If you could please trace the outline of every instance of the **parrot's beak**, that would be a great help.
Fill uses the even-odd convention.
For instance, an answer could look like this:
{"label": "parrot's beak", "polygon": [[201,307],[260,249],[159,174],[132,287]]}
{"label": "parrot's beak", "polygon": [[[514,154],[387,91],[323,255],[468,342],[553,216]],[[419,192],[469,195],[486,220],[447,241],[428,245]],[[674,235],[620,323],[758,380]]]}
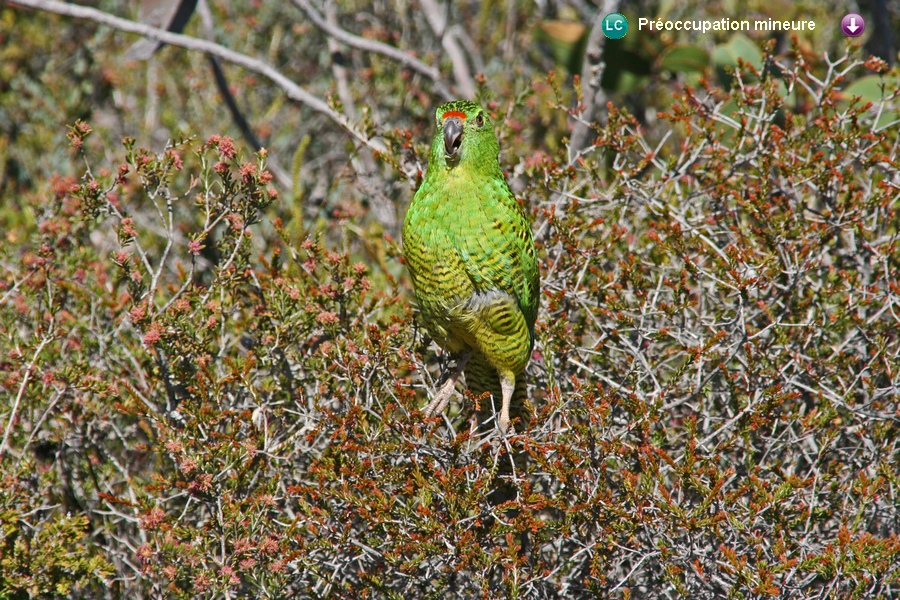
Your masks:
{"label": "parrot's beak", "polygon": [[457,117],[450,117],[444,120],[443,127],[445,151],[448,158],[456,158],[460,148],[463,131],[462,121]]}

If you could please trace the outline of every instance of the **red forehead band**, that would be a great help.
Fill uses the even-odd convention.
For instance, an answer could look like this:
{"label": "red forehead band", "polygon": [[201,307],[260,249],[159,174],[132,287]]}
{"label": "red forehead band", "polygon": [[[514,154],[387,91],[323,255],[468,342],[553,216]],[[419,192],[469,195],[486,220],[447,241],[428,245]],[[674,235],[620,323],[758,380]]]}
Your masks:
{"label": "red forehead band", "polygon": [[466,119],[465,113],[458,111],[448,111],[442,114],[442,120],[445,120],[449,118],[454,117],[464,120]]}

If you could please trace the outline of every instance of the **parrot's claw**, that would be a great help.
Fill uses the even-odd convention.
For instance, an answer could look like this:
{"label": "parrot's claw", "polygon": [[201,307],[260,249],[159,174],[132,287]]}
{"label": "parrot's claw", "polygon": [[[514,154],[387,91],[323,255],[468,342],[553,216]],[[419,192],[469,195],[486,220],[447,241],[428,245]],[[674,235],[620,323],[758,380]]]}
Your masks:
{"label": "parrot's claw", "polygon": [[423,409],[426,419],[443,413],[448,405],[454,391],[457,378],[450,377],[439,389],[433,400]]}
{"label": "parrot's claw", "polygon": [[470,354],[464,354],[459,359],[456,365],[450,373],[448,378],[439,388],[434,398],[422,411],[427,419],[443,413],[446,409],[455,390],[456,384],[462,372],[470,357]]}

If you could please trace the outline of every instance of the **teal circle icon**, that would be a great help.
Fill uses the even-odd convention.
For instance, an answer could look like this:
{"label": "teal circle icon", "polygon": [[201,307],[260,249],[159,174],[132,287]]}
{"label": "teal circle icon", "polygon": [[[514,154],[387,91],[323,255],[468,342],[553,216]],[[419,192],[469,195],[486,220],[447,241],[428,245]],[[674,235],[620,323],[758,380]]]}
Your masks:
{"label": "teal circle icon", "polygon": [[625,16],[620,13],[610,13],[605,16],[601,25],[604,34],[607,38],[617,40],[623,38],[626,34],[628,30],[628,22]]}

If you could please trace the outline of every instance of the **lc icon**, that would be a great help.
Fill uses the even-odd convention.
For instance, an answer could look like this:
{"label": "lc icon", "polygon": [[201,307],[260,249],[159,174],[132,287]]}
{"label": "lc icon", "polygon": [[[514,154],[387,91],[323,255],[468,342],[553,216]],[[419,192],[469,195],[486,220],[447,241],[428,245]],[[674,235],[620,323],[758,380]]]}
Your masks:
{"label": "lc icon", "polygon": [[624,37],[628,30],[628,22],[624,15],[620,13],[610,13],[603,18],[602,25],[602,29],[605,36],[610,39],[620,39]]}

